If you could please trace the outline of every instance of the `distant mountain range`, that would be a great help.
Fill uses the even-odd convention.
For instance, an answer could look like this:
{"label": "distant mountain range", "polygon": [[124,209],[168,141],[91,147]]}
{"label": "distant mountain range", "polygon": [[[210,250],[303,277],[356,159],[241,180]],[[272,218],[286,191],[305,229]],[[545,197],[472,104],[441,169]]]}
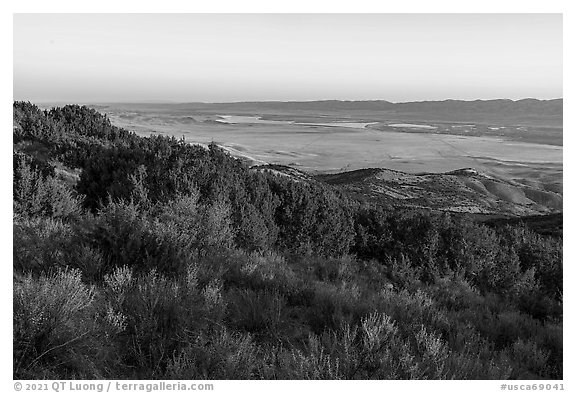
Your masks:
{"label": "distant mountain range", "polygon": [[326,100],[320,101],[270,101],[213,103],[152,104],[157,107],[165,105],[171,109],[192,110],[201,110],[214,113],[219,112],[246,114],[303,115],[312,113],[316,115],[324,113],[345,115],[350,118],[375,119],[394,119],[438,121],[456,121],[484,123],[492,123],[504,125],[524,125],[562,127],[563,109],[563,99],[541,100],[528,98],[519,100],[502,99],[466,101],[460,100],[426,101],[395,103],[383,100],[357,101]]}
{"label": "distant mountain range", "polygon": [[371,110],[409,112],[414,112],[428,111],[433,112],[450,110],[455,111],[480,112],[491,113],[495,111],[531,112],[535,111],[541,114],[562,115],[563,99],[541,100],[528,98],[519,100],[502,99],[466,101],[462,100],[422,101],[394,103],[384,100],[353,101],[331,100],[309,101],[262,101],[206,104],[204,105],[232,105],[240,107],[261,107],[277,109],[323,110]]}

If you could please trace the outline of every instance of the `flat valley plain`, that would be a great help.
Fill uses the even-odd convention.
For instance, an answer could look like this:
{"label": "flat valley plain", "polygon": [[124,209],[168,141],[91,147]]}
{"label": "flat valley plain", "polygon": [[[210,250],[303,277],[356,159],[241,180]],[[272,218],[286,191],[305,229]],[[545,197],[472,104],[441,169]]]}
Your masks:
{"label": "flat valley plain", "polygon": [[448,104],[436,110],[413,108],[409,111],[347,108],[347,102],[321,102],[304,103],[158,104],[112,104],[92,105],[99,111],[107,114],[113,124],[144,136],[158,134],[182,138],[191,143],[207,144],[213,142],[255,165],[264,163],[286,165],[311,173],[333,173],[365,168],[387,168],[409,173],[441,173],[463,168],[473,168],[488,175],[562,193],[562,116],[530,116],[524,112],[519,115],[509,114],[500,108],[492,112],[473,110],[449,111]]}
{"label": "flat valley plain", "polygon": [[[531,186],[540,189],[562,194],[562,100],[545,101],[531,100],[516,101],[495,100],[491,101],[450,101],[396,104],[363,101],[357,102],[328,101],[306,102],[265,102],[218,104],[191,103],[187,104],[109,104],[91,105],[95,109],[106,114],[113,124],[144,136],[157,134],[184,138],[186,142],[204,144],[215,143],[252,165],[277,164],[289,166],[312,174],[340,172],[366,168],[385,168],[410,173],[442,173],[463,168],[473,168],[486,175]],[[542,105],[555,105],[542,114]]]}

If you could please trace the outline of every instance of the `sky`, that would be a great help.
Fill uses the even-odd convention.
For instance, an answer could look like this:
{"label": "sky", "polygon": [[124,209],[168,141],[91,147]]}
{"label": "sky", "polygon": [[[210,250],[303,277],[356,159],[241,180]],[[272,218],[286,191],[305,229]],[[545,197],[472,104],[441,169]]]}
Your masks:
{"label": "sky", "polygon": [[357,100],[381,99],[396,102],[453,99],[533,98],[550,99],[562,97],[562,14],[14,14],[13,47],[13,95],[15,100],[86,103],[105,102],[216,102],[280,100],[285,101],[326,99]]}

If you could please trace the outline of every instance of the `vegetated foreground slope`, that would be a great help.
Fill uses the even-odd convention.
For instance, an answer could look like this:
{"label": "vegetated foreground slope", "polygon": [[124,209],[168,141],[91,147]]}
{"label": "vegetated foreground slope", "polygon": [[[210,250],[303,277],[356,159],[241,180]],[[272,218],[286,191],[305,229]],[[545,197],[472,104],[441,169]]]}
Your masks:
{"label": "vegetated foreground slope", "polygon": [[214,145],[202,148],[164,137],[143,138],[111,125],[106,117],[85,107],[71,106],[43,111],[28,103],[14,103],[14,220],[13,371],[15,379],[327,379],[561,379],[563,375],[562,352],[562,236],[541,236],[522,224],[479,224],[453,213],[393,208],[384,200],[359,201],[338,188],[294,172],[297,182],[277,168],[250,168]]}

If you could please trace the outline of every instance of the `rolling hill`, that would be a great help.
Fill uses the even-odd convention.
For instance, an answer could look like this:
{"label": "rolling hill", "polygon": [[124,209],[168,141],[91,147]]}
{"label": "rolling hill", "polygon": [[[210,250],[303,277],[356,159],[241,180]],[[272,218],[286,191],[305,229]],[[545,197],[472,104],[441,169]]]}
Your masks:
{"label": "rolling hill", "polygon": [[360,200],[374,201],[387,206],[424,209],[457,213],[504,216],[524,216],[548,214],[561,211],[563,198],[561,194],[509,180],[497,178],[477,171],[471,168],[466,168],[441,174],[433,173],[410,174],[398,171],[380,168],[371,168],[333,174],[320,174],[310,178],[303,172],[281,165],[260,165],[252,169],[273,173],[292,178],[296,181],[312,181],[312,179],[328,184]]}

